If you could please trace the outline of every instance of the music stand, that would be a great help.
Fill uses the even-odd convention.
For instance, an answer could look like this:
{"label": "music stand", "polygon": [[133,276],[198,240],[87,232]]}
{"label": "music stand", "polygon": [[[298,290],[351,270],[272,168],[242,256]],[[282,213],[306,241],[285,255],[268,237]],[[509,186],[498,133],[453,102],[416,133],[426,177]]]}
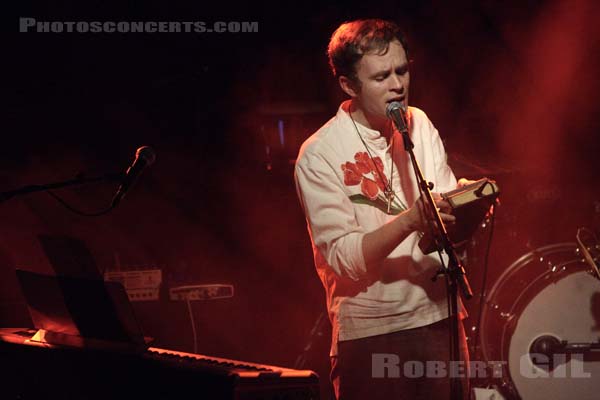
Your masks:
{"label": "music stand", "polygon": [[16,274],[29,310],[34,326],[39,331],[31,340],[46,344],[129,350],[142,350],[146,348],[146,341],[123,286],[117,282],[105,282],[97,269],[93,258],[82,241],[64,236],[52,236],[44,235],[39,237],[42,246],[56,274],[53,276],[17,269]]}

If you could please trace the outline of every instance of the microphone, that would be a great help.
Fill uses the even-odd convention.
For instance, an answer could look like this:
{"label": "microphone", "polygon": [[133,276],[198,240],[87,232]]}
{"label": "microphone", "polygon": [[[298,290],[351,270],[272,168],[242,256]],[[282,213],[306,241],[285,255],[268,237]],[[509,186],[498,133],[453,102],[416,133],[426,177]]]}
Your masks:
{"label": "microphone", "polygon": [[[533,364],[540,368],[552,371],[559,365],[555,365],[555,362],[560,365],[560,357],[556,358],[555,356],[566,350],[565,345],[556,337],[552,335],[543,335],[536,338],[531,344],[529,348],[529,357]],[[541,354],[542,358],[538,358]]]}
{"label": "microphone", "polygon": [[137,149],[135,159],[131,166],[127,170],[115,195],[112,201],[111,207],[116,207],[129,189],[135,182],[145,168],[153,164],[157,158],[155,152],[150,146],[143,146]]}
{"label": "microphone", "polygon": [[386,114],[388,118],[392,119],[396,126],[399,131],[406,134],[408,130],[406,122],[406,107],[402,102],[395,101],[388,104],[386,108]]}

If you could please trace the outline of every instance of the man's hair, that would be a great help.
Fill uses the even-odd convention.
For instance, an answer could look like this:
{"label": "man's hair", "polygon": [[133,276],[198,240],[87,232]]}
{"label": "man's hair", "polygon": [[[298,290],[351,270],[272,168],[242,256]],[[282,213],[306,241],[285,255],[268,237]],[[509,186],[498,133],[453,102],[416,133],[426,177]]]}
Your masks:
{"label": "man's hair", "polygon": [[388,51],[389,45],[392,41],[397,40],[401,43],[408,58],[408,48],[406,40],[399,27],[394,22],[378,19],[364,19],[344,23],[338,27],[331,37],[328,48],[328,52],[329,64],[335,77],[345,76],[357,82],[356,69],[356,65],[364,55],[369,53],[384,54]]}

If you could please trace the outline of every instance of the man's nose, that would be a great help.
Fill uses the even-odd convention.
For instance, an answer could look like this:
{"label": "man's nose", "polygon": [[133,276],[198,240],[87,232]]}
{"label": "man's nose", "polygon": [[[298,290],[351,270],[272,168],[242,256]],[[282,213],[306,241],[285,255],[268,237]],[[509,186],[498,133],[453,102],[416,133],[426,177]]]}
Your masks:
{"label": "man's nose", "polygon": [[404,89],[404,82],[401,76],[397,75],[398,74],[393,74],[392,76],[391,85],[391,89],[398,92],[402,92]]}

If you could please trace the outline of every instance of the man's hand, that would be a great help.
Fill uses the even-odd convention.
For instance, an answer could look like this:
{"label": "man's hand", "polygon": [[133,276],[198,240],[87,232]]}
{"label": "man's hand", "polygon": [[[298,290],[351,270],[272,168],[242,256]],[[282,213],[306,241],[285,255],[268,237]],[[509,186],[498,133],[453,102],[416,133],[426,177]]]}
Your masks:
{"label": "man's hand", "polygon": [[[380,264],[397,246],[411,234],[416,231],[425,232],[430,232],[428,221],[432,219],[426,218],[425,209],[422,198],[419,198],[412,207],[398,215],[388,223],[364,235],[362,243],[363,256],[368,270]],[[451,208],[447,201],[443,200],[439,194],[433,193],[434,201],[440,212],[441,219],[446,225],[453,224],[456,219],[451,213]]]}
{"label": "man's hand", "polygon": [[[408,211],[408,215],[411,227],[414,230],[422,232],[429,232],[428,221],[429,220],[433,221],[433,218],[428,218],[426,211],[427,210],[424,204],[424,200],[421,196]],[[432,193],[437,209],[438,207],[440,218],[446,224],[451,224],[455,223],[456,219],[451,213],[452,209],[450,205],[446,200],[442,199],[440,195],[436,193]]]}
{"label": "man's hand", "polygon": [[457,188],[462,188],[468,185],[472,184],[476,182],[475,180],[469,180],[465,178],[460,178],[457,183]]}

